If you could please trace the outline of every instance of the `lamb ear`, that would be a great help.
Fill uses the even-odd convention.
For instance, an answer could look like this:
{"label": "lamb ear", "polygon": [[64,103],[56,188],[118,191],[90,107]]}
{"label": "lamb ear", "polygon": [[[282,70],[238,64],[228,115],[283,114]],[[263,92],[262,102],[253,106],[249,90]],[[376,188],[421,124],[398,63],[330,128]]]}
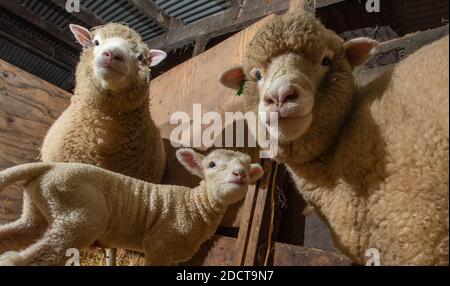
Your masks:
{"label": "lamb ear", "polygon": [[250,165],[249,176],[249,183],[252,184],[256,183],[256,181],[257,181],[263,176],[264,172],[263,168],[258,164],[256,163]]}
{"label": "lamb ear", "polygon": [[70,24],[69,27],[74,36],[81,45],[84,46],[91,41],[91,35],[89,30],[88,29],[78,25],[74,24]]}
{"label": "lamb ear", "polygon": [[236,66],[227,70],[222,74],[220,78],[220,82],[225,86],[232,89],[237,90],[241,87],[241,82],[245,79],[245,75],[242,66]]}
{"label": "lamb ear", "polygon": [[147,57],[151,67],[158,65],[160,63],[167,57],[167,53],[163,52],[165,51],[157,50],[152,50],[154,49],[150,50]]}
{"label": "lamb ear", "polygon": [[176,154],[177,158],[182,165],[189,171],[193,174],[203,178],[203,171],[202,162],[205,156],[193,150],[188,148],[181,148],[176,151]]}
{"label": "lamb ear", "polygon": [[344,43],[344,47],[347,58],[353,68],[364,64],[374,55],[378,46],[378,42],[374,40],[367,38],[356,38],[348,41]]}

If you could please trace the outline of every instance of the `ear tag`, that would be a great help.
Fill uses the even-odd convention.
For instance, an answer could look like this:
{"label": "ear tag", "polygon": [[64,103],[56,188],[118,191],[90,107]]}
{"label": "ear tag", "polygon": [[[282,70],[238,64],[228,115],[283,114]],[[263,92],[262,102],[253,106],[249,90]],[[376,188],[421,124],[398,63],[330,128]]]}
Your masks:
{"label": "ear tag", "polygon": [[241,96],[243,94],[244,88],[245,80],[242,80],[240,84],[240,86],[238,90],[236,95],[239,96]]}

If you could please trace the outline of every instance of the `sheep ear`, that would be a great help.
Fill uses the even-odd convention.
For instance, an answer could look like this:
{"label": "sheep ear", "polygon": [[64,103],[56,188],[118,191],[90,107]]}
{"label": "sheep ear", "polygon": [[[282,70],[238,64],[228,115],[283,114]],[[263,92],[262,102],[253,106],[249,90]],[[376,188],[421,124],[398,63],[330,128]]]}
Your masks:
{"label": "sheep ear", "polygon": [[89,30],[88,29],[78,25],[72,24],[70,24],[69,27],[74,36],[81,45],[84,46],[91,41],[91,35]]}
{"label": "sheep ear", "polygon": [[256,181],[257,181],[263,176],[264,172],[263,168],[258,164],[255,163],[250,165],[249,176],[249,183],[252,184],[256,183]]}
{"label": "sheep ear", "polygon": [[237,90],[241,87],[241,82],[245,79],[245,75],[242,66],[236,66],[229,69],[222,74],[220,78],[220,82],[225,86],[232,89]]}
{"label": "sheep ear", "polygon": [[367,38],[355,38],[344,43],[344,47],[347,58],[353,68],[365,64],[375,53],[378,46],[378,42],[374,40]]}
{"label": "sheep ear", "polygon": [[188,148],[182,148],[177,150],[176,154],[177,158],[184,167],[193,174],[203,178],[203,171],[202,162],[205,156],[193,150]]}
{"label": "sheep ear", "polygon": [[150,62],[150,66],[152,67],[157,65],[163,61],[167,56],[167,53],[163,52],[165,51],[157,50],[153,50],[153,49],[149,51],[148,56],[148,62]]}

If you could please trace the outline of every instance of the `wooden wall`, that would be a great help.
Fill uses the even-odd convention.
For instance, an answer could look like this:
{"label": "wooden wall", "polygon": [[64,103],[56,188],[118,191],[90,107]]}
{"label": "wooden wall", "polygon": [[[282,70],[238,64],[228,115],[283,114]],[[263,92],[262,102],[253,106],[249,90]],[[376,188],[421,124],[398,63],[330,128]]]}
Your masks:
{"label": "wooden wall", "polygon": [[[68,106],[71,95],[67,92],[23,71],[1,60],[0,61],[0,170],[19,164],[37,161],[41,144],[46,132],[51,125],[58,117],[63,110]],[[17,218],[21,210],[21,200],[22,196],[19,185],[14,185],[6,191],[0,192],[0,224]]]}

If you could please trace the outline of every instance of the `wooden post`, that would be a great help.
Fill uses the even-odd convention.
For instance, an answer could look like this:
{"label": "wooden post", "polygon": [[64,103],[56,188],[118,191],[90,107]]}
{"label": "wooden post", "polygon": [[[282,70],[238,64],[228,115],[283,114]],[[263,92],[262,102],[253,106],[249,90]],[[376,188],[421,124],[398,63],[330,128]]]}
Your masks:
{"label": "wooden post", "polygon": [[206,46],[208,42],[208,39],[205,37],[200,37],[196,39],[194,49],[192,55],[192,57],[194,57],[200,54],[205,51]]}

